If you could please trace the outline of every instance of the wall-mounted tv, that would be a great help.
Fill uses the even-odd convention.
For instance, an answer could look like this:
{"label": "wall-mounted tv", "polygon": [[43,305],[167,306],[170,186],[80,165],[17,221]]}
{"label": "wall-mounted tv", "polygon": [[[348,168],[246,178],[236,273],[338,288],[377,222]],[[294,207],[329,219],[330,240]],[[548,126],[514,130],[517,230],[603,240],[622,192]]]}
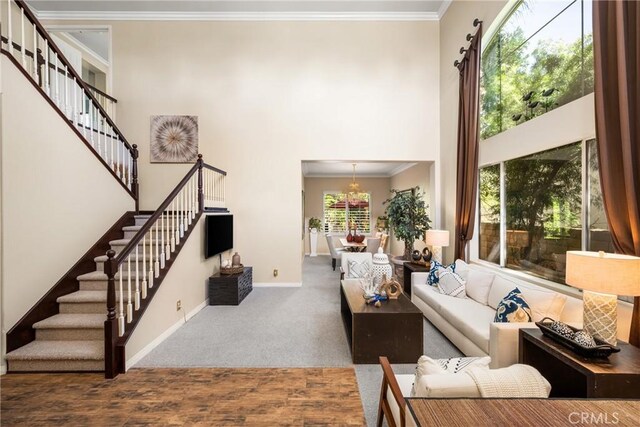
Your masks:
{"label": "wall-mounted tv", "polygon": [[233,248],[233,215],[206,215],[205,232],[205,257],[208,258]]}

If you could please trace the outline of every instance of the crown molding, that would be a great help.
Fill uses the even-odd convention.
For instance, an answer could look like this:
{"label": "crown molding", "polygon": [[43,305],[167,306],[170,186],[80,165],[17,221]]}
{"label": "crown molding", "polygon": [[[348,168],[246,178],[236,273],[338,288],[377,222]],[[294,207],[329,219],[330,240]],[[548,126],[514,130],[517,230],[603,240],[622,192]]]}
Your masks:
{"label": "crown molding", "polygon": [[36,14],[39,20],[88,20],[111,21],[437,21],[441,16],[440,12],[182,12],[148,11],[38,11]]}
{"label": "crown molding", "polygon": [[448,9],[451,4],[452,4],[453,0],[444,0],[441,4],[441,5],[437,13],[438,17],[438,20],[442,19],[442,18]]}

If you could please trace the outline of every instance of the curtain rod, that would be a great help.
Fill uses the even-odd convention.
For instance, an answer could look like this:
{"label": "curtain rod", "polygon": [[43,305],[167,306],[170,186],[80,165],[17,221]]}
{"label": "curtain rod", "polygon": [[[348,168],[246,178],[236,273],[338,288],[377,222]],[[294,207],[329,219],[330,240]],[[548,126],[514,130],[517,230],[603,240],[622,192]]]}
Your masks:
{"label": "curtain rod", "polygon": [[[465,54],[465,55],[462,59],[462,61],[466,60],[466,52],[470,49],[468,48],[464,49],[464,46],[459,49],[459,53],[461,54]],[[484,21],[482,21],[477,18],[475,18],[473,22],[473,27],[478,27]],[[469,42],[474,38],[477,33],[473,35],[469,32],[466,36],[466,40]],[[463,63],[459,60],[455,60],[453,65],[457,68]]]}

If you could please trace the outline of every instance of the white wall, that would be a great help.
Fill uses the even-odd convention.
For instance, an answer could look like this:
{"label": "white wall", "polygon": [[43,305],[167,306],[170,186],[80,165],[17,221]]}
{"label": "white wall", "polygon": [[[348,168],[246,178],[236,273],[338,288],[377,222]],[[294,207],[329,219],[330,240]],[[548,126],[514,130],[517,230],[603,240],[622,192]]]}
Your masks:
{"label": "white wall", "polygon": [[[436,160],[439,156],[440,127],[439,62],[439,22],[201,22],[113,21],[113,94],[118,100],[118,124],[130,142],[140,146],[140,180],[143,209],[154,209],[190,166],[149,164],[149,116],[160,114],[193,114],[199,117],[200,150],[207,162],[227,171],[228,205],[236,217],[236,249],[242,253],[244,264],[253,266],[256,282],[301,283],[300,245],[302,225],[300,164],[302,160],[348,160],[355,159],[405,161]],[[281,271],[277,279],[271,275],[274,267]]]}
{"label": "white wall", "polygon": [[[435,184],[431,179],[432,171],[435,167],[434,163],[421,162],[406,170],[393,176],[390,183],[391,189],[403,190],[419,186],[421,191],[425,193],[423,199],[428,206],[427,213],[432,221],[431,226],[435,227],[434,213],[435,209],[432,205],[434,201],[433,195]],[[400,255],[404,254],[404,242],[397,240],[392,232],[391,236],[390,251],[393,255]],[[414,248],[421,251],[425,245],[423,239],[419,239],[414,242]]]}
{"label": "white wall", "polygon": [[[208,300],[208,278],[219,270],[219,258],[215,256],[208,259],[204,259],[205,216],[203,215],[176,259],[168,273],[130,338],[126,346],[127,369],[130,368],[160,342],[187,320],[204,306]],[[183,308],[179,311],[176,310],[176,303],[180,299]]]}
{"label": "white wall", "polygon": [[2,337],[11,328],[126,211],[135,209],[133,199],[45,100],[8,59],[2,54],[0,66],[2,73],[1,157],[2,195]]}

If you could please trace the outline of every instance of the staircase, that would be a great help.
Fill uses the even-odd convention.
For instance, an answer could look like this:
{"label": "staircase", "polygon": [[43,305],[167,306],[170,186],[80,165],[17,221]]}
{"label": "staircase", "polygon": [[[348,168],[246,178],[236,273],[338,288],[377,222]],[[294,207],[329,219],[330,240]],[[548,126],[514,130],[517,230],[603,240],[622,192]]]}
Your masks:
{"label": "staircase", "polygon": [[[89,87],[71,66],[50,36],[23,0],[0,1],[0,53],[11,61],[67,124],[98,160],[94,167],[105,167],[135,202],[135,212],[126,212],[87,252],[6,334],[8,372],[43,371],[101,371],[110,379],[125,371],[125,350],[127,342],[204,211],[225,211],[225,172],[204,163],[201,155],[157,209],[149,214],[141,215],[138,209],[137,146],[129,144]],[[95,188],[97,198],[101,188]]]}
{"label": "staircase", "polygon": [[[104,271],[104,264],[107,259],[106,255],[93,258],[96,266],[95,271],[77,276],[79,290],[57,298],[59,313],[33,324],[36,340],[5,355],[11,372],[42,371],[104,371],[104,323],[106,316],[107,288],[108,278]],[[121,227],[124,238],[110,241],[110,246],[117,254],[127,245],[151,215],[134,215],[135,225]],[[120,301],[122,295],[117,291],[116,300]],[[174,231],[170,225],[165,230]],[[148,250],[152,242],[148,242]]]}

